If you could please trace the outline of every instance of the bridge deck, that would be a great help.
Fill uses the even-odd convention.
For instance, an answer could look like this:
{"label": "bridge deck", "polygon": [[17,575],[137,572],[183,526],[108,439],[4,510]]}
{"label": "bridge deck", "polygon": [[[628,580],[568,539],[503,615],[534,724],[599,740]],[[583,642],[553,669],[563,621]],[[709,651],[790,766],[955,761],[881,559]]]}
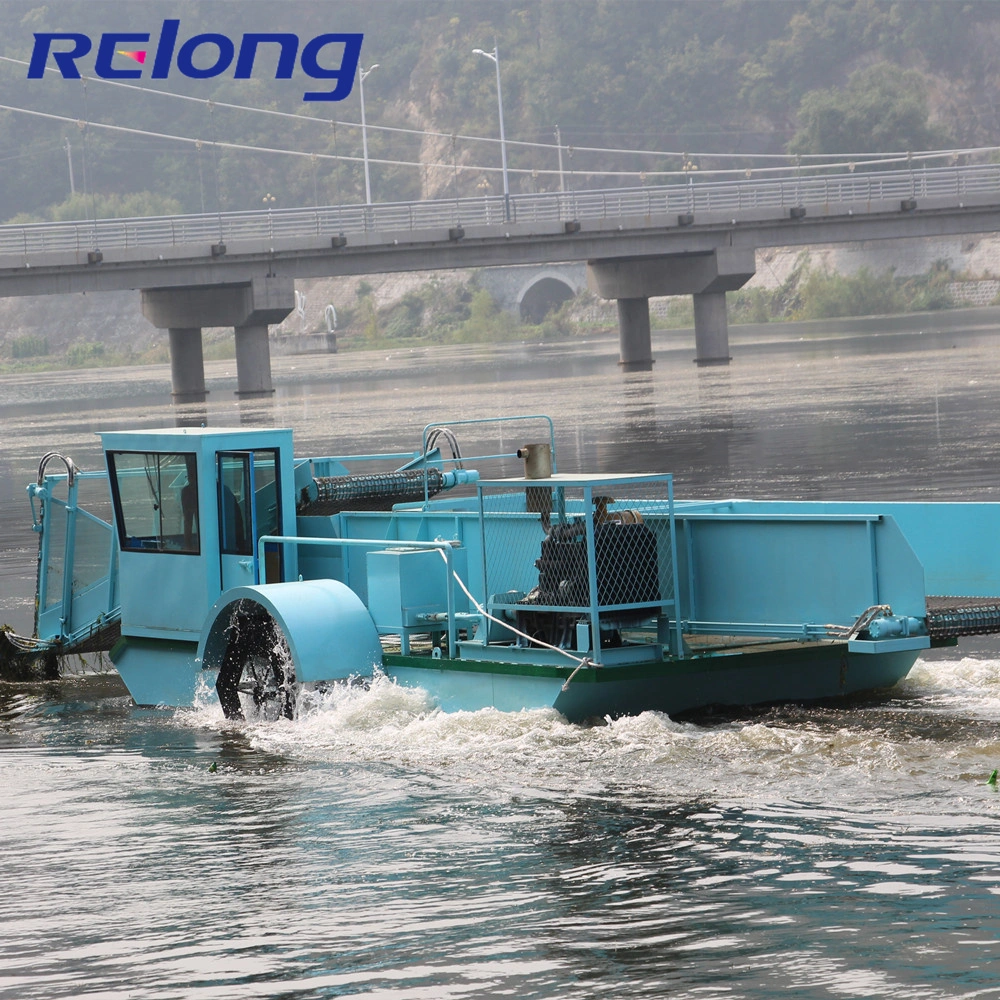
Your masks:
{"label": "bridge deck", "polygon": [[[397,266],[400,271],[464,265],[425,257],[428,246],[459,249],[469,258],[472,239],[497,238],[493,263],[507,263],[498,247],[522,237],[552,237],[558,248],[545,253],[544,260],[587,259],[595,249],[586,238],[599,232],[609,244],[609,256],[637,252],[635,248],[614,249],[610,243],[649,228],[681,230],[690,236],[706,225],[745,226],[758,232],[746,245],[773,245],[777,236],[760,230],[778,221],[789,234],[820,219],[862,219],[882,212],[914,217],[933,209],[963,211],[986,206],[1000,207],[1000,163],[979,165],[764,179],[678,183],[641,187],[392,203],[0,226],[0,271],[50,266],[81,265],[97,272],[96,263],[143,262],[165,273],[178,258],[207,257],[215,270],[224,271],[234,253],[279,253],[292,265],[297,251],[324,250],[326,257],[340,260],[357,252],[395,249],[397,259],[406,248],[423,250],[423,256]],[[845,235],[831,230],[829,240],[876,238],[861,232]],[[816,234],[808,233],[808,242],[824,242]],[[26,294],[1,288],[0,294]]]}

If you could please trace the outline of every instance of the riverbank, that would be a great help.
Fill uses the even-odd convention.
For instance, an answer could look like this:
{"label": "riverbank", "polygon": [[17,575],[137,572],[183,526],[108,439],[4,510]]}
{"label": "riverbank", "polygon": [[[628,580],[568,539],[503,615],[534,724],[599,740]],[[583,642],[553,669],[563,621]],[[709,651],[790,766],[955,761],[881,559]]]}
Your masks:
{"label": "riverbank", "polygon": [[[894,334],[935,333],[1000,328],[1000,306],[984,306],[878,316],[760,323],[730,324],[730,345],[759,345],[808,340],[824,340]],[[322,358],[351,357],[363,366],[364,354],[377,353],[381,359],[386,351],[396,355],[442,351],[461,355],[466,347],[495,345],[519,347],[535,344],[551,349],[561,343],[588,347],[598,352],[606,342],[610,353],[617,344],[617,334],[606,328],[593,328],[559,336],[541,336],[539,327],[524,326],[520,338],[516,332],[495,341],[487,339],[459,344],[414,337],[380,341],[377,345],[339,342],[337,351],[305,355],[272,351],[273,371],[301,368],[307,357],[314,363]],[[65,357],[44,357],[11,361],[0,364],[0,376],[21,376],[54,372],[141,367],[148,372],[150,368],[169,368],[166,358],[146,355],[138,358],[112,352],[94,355],[86,364],[68,364]],[[693,348],[694,328],[688,327],[652,328],[653,351]],[[206,370],[231,367],[236,351],[224,351],[224,344],[216,342],[205,352]],[[355,363],[340,363],[347,370],[355,368]]]}
{"label": "riverbank", "polygon": [[[983,306],[979,307],[904,313],[892,315],[762,323],[732,324],[729,329],[731,343],[753,343],[807,339],[828,339],[898,333],[935,333],[964,330],[980,330],[986,328],[1000,328],[1000,306]],[[685,332],[695,333],[692,327]]]}

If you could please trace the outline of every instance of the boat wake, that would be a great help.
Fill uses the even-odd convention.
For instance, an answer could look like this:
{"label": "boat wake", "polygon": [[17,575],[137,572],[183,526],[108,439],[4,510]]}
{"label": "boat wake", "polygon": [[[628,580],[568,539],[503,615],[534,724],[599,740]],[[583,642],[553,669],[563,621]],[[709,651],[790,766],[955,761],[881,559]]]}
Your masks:
{"label": "boat wake", "polygon": [[907,677],[896,689],[900,694],[918,699],[928,708],[950,709],[963,714],[973,714],[976,718],[991,719],[1000,718],[1000,659],[968,656],[951,660],[918,660]]}
{"label": "boat wake", "polygon": [[254,751],[300,764],[383,765],[426,776],[482,785],[516,795],[529,788],[533,797],[577,795],[606,797],[610,791],[734,802],[815,801],[860,806],[884,796],[885,782],[899,783],[901,796],[918,796],[944,783],[980,784],[1000,762],[1000,742],[994,721],[1000,716],[1000,661],[965,659],[919,664],[904,684],[883,695],[861,701],[756,709],[679,721],[657,712],[571,725],[554,710],[442,712],[422,689],[402,687],[383,676],[366,685],[339,684],[301,696],[296,719],[265,723],[233,722],[207,696],[200,707],[176,713],[184,725],[240,734]]}

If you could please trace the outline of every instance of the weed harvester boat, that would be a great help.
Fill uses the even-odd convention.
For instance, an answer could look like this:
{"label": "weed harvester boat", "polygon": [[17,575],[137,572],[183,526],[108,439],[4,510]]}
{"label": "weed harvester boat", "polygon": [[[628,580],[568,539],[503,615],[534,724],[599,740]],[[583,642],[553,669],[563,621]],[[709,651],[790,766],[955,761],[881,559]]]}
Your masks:
{"label": "weed harvester boat", "polygon": [[[657,710],[672,714],[708,706],[827,698],[891,686],[905,676],[922,650],[1000,628],[1000,504],[676,500],[670,474],[566,474],[557,471],[553,421],[541,415],[429,424],[410,453],[295,458],[289,429],[182,428],[102,433],[106,470],[90,473],[43,467],[28,489],[39,546],[36,629],[30,640],[9,636],[8,646],[48,657],[105,647],[137,705],[188,706],[207,686],[229,718],[294,716],[302,687],[386,674],[398,684],[425,688],[444,710],[555,708],[572,721]],[[470,433],[533,443],[462,458],[456,437]],[[489,476],[498,465],[519,474]]]}

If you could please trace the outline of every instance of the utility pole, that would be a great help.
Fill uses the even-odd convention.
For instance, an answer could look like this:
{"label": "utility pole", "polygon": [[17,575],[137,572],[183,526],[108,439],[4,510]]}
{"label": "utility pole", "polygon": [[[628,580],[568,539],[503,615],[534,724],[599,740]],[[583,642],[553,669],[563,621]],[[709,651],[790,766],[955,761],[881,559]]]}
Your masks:
{"label": "utility pole", "polygon": [[380,65],[374,64],[367,69],[361,69],[359,73],[359,79],[363,152],[366,205],[371,205],[371,187],[367,139],[367,132],[363,84],[366,77]]}
{"label": "utility pole", "polygon": [[558,162],[560,182],[560,192],[565,192],[564,176],[562,150],[560,127],[557,123],[555,127],[555,136],[557,144],[558,154]]}
{"label": "utility pole", "polygon": [[73,167],[71,148],[71,146],[68,137],[64,137],[64,147],[66,151],[68,160],[69,176],[71,195],[75,195],[75,187]]}
{"label": "utility pole", "polygon": [[498,53],[498,43],[494,37],[494,48],[492,52],[487,52],[479,48],[473,49],[473,53],[482,55],[494,62],[496,69],[496,82],[498,101],[499,127],[501,151],[504,201],[504,216],[506,220],[510,221],[510,193],[508,176],[507,153],[504,126],[500,69]]}

